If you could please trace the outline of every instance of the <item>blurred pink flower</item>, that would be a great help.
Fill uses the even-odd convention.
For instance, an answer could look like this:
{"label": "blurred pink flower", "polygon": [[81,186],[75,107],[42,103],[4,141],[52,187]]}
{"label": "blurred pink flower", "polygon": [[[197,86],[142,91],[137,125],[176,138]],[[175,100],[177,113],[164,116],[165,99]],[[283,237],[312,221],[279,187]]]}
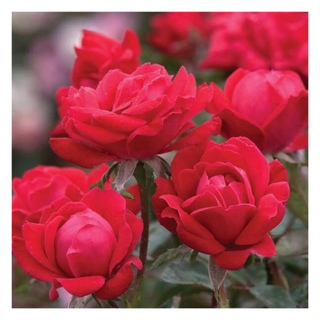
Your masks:
{"label": "blurred pink flower", "polygon": [[37,89],[37,83],[29,70],[18,69],[13,72],[12,99],[12,144],[13,148],[25,153],[31,153],[40,148],[47,143],[49,132],[52,126],[51,121],[52,116],[50,106],[46,100],[42,97],[40,95]]}

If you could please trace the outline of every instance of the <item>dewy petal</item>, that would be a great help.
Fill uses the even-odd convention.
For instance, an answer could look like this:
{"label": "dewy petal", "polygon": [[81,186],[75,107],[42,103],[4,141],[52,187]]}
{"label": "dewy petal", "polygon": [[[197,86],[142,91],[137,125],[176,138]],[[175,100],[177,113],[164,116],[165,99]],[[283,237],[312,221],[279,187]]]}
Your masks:
{"label": "dewy petal", "polygon": [[52,149],[58,156],[64,160],[78,165],[85,168],[92,168],[97,165],[109,161],[123,161],[115,156],[104,153],[93,147],[84,144],[78,141],[73,140],[68,138],[50,138],[50,145]]}
{"label": "dewy petal", "polygon": [[120,268],[111,279],[107,280],[104,286],[100,290],[96,292],[96,296],[100,299],[110,299],[115,298],[121,295],[127,291],[131,284],[134,276],[132,269],[132,265],[135,265],[138,269],[142,269],[142,264],[139,258],[135,257],[131,257],[124,261]]}

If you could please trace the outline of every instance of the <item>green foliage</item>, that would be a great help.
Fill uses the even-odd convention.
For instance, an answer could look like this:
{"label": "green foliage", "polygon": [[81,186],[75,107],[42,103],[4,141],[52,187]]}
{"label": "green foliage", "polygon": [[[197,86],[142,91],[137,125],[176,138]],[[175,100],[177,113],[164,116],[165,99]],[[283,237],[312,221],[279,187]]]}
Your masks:
{"label": "green foliage", "polygon": [[191,251],[191,248],[190,248],[185,245],[182,245],[177,248],[167,250],[166,252],[159,256],[156,260],[152,265],[150,269],[150,271],[151,271],[159,267],[169,261],[178,257],[179,256],[183,255],[182,256]]}
{"label": "green foliage", "polygon": [[295,308],[296,304],[290,295],[290,293],[282,288],[277,286],[267,285],[261,285],[263,286],[250,287],[249,290],[251,294],[265,305],[266,307],[271,308]]}

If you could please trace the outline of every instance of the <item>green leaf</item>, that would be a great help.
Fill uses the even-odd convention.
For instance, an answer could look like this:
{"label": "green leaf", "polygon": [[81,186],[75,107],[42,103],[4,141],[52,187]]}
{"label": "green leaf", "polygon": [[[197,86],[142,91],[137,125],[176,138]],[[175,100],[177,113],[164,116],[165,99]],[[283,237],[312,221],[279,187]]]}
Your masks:
{"label": "green leaf", "polygon": [[297,305],[305,307],[305,303],[307,303],[308,297],[308,284],[306,283],[299,285],[292,290],[291,291],[290,293],[292,298],[296,301]]}
{"label": "green leaf", "polygon": [[271,308],[295,308],[296,304],[290,295],[290,293],[282,288],[277,286],[268,285],[264,285],[262,286],[252,287],[248,288],[251,294],[257,299],[263,303],[266,307]]}
{"label": "green leaf", "polygon": [[290,196],[288,201],[286,205],[295,216],[303,221],[307,226],[308,222],[308,182],[307,167],[296,163],[291,163],[283,162],[287,170],[288,174],[289,181],[290,187]]}
{"label": "green leaf", "polygon": [[195,286],[177,285],[166,290],[162,293],[161,293],[159,297],[156,301],[153,307],[154,308],[158,308],[162,306],[172,299],[174,296],[179,295],[182,297],[187,297],[187,296],[203,292],[205,291],[210,292],[212,291],[202,286]]}
{"label": "green leaf", "polygon": [[308,252],[308,231],[307,229],[304,229],[300,230],[295,230],[288,233],[281,237],[278,241],[276,245],[277,256],[280,257],[296,256],[300,255],[305,254]]}
{"label": "green leaf", "polygon": [[176,259],[166,264],[154,271],[153,274],[163,281],[168,283],[186,285],[200,285],[207,288],[212,289],[211,284],[208,273],[207,265],[201,262],[196,261],[194,265],[190,266],[189,259],[185,259],[181,262],[180,259]]}
{"label": "green leaf", "polygon": [[161,225],[160,225],[158,221],[156,220],[157,221],[152,221],[149,226],[149,239],[148,252],[149,258],[152,258],[152,256],[156,251],[162,247],[164,247],[166,244],[170,239],[172,235],[168,230]]}
{"label": "green leaf", "polygon": [[228,278],[230,278],[243,285],[249,285],[247,286],[254,285],[259,286],[263,285],[267,283],[267,274],[263,264],[260,264],[262,263],[256,261],[253,265],[250,265],[244,268],[234,271],[229,271],[227,275]]}
{"label": "green leaf", "polygon": [[192,249],[184,245],[179,246],[179,247],[171,249],[168,250],[157,258],[152,265],[150,269],[150,271],[151,271],[159,267],[165,263],[169,261],[178,257],[179,256],[184,255],[192,250]]}
{"label": "green leaf", "polygon": [[127,198],[134,200],[135,200],[135,199],[132,194],[127,191],[124,189],[119,193],[124,197]]}

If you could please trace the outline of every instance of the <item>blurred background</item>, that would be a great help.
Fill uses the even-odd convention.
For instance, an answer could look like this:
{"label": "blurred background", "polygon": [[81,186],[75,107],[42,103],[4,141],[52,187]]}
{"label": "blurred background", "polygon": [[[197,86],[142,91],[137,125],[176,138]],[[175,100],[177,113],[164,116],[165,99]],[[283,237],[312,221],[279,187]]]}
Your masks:
{"label": "blurred background", "polygon": [[[21,177],[25,171],[39,165],[72,166],[59,158],[50,150],[49,141],[50,132],[59,121],[55,99],[56,90],[60,87],[70,85],[70,75],[76,55],[73,47],[80,44],[83,28],[96,31],[121,41],[126,29],[132,29],[137,33],[141,44],[141,63],[148,62],[163,64],[170,74],[175,74],[183,63],[189,72],[193,72],[194,65],[182,60],[162,53],[148,43],[147,38],[152,17],[159,13],[151,12],[100,12],[96,13],[48,12],[12,12],[12,177]],[[281,253],[276,263],[270,259],[264,262],[248,263],[245,268],[235,272],[230,272],[226,281],[231,306],[245,308],[266,307],[266,297],[270,298],[268,306],[286,306],[307,307],[308,282],[308,242],[307,223],[288,210],[284,220],[273,232],[272,236],[280,238],[276,250]],[[150,276],[144,285],[140,307],[170,307],[173,303],[176,292],[180,292],[179,307],[210,307],[211,293],[206,268],[206,256],[200,254],[192,273],[186,273],[190,278],[184,278],[186,262],[173,262],[169,268],[161,268]],[[48,292],[50,285],[28,277],[13,260],[12,271],[12,308],[66,308],[71,298],[63,289],[59,291],[60,297],[55,303],[49,300]],[[177,238],[158,224],[154,219],[150,228],[150,254],[155,257],[171,248],[181,244]],[[198,82],[213,81],[221,87],[231,71],[207,70],[196,74]],[[266,284],[275,284],[291,294],[283,295],[283,291],[261,293],[257,288]],[[209,116],[205,112],[197,117],[196,122],[201,123]],[[87,307],[97,307],[92,300]]]}

